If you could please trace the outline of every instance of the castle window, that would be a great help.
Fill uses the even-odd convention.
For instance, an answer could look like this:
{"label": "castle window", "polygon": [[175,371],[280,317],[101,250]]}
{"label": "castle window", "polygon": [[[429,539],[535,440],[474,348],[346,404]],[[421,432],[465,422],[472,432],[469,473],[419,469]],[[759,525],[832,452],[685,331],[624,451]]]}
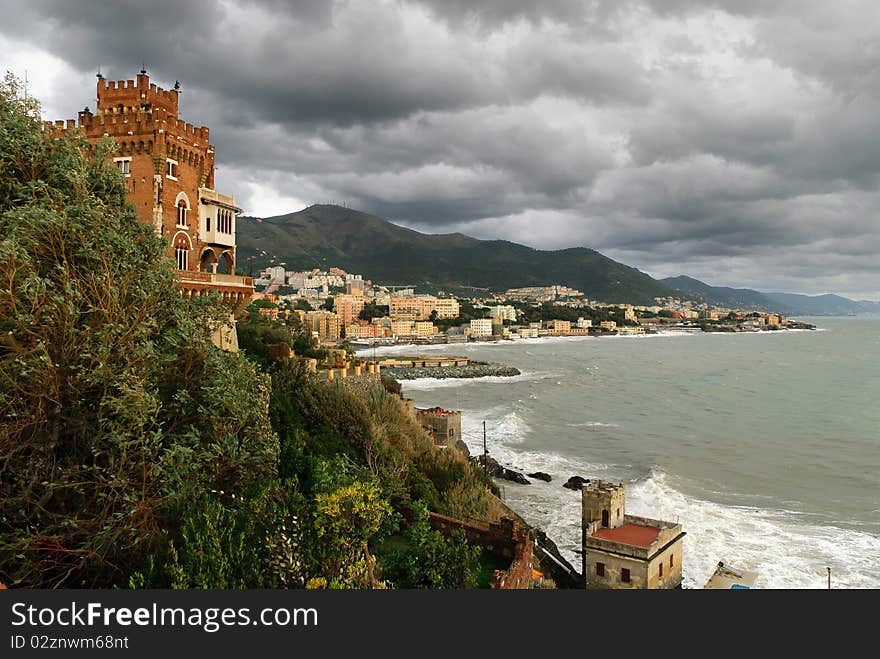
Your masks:
{"label": "castle window", "polygon": [[185,202],[182,198],[178,203],[177,210],[177,225],[183,227],[187,227],[187,217],[188,209]]}
{"label": "castle window", "polygon": [[674,555],[670,555],[669,560],[669,565],[671,569],[674,565]]}
{"label": "castle window", "polygon": [[605,575],[605,567],[604,563],[598,562],[596,564],[596,575],[599,576],[604,577]]}
{"label": "castle window", "polygon": [[663,576],[663,564],[662,561],[659,565],[659,575],[658,575],[661,579]]}
{"label": "castle window", "polygon": [[188,254],[188,249],[179,247],[175,249],[177,269],[182,270],[187,270]]}
{"label": "castle window", "polygon": [[630,570],[626,568],[622,568],[621,571],[621,581],[624,583],[630,583]]}
{"label": "castle window", "polygon": [[130,173],[131,158],[115,158],[114,160],[119,170],[124,176],[129,177],[131,172]]}
{"label": "castle window", "polygon": [[166,168],[166,176],[171,179],[176,180],[177,172],[177,167],[178,163],[174,160],[168,159],[166,161],[167,170]]}
{"label": "castle window", "polygon": [[211,219],[210,215],[206,215],[206,232],[210,232],[211,230]]}

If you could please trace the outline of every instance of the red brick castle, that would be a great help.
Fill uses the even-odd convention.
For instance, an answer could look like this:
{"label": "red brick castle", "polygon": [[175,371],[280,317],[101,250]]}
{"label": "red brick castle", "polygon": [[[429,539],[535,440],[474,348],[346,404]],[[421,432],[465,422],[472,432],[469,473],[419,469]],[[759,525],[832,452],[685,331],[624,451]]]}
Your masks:
{"label": "red brick castle", "polygon": [[129,200],[135,204],[140,221],[151,225],[167,242],[168,256],[174,260],[180,290],[189,296],[215,290],[236,310],[240,310],[253,296],[252,278],[236,275],[236,216],[240,211],[233,196],[221,194],[214,189],[215,148],[210,144],[208,128],[195,126],[180,119],[178,113],[179,92],[177,88],[166,90],[152,84],[144,69],[134,80],[108,81],[99,73],[97,84],[97,107],[95,115],[86,107],[75,120],[59,121],[49,125],[55,131],[80,128],[89,142],[96,143],[106,137],[115,139],[117,147],[113,160],[126,178]]}

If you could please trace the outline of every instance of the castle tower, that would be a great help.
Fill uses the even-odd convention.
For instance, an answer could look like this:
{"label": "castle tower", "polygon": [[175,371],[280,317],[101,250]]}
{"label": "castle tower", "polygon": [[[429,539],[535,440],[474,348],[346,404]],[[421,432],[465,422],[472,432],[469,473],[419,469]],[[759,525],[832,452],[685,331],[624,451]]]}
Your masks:
{"label": "castle tower", "polygon": [[78,113],[77,120],[60,121],[51,126],[56,132],[79,127],[89,142],[96,143],[107,137],[114,138],[117,146],[113,161],[125,177],[129,200],[134,204],[141,222],[151,225],[166,240],[168,257],[174,262],[180,291],[190,295],[213,291],[219,293],[234,310],[240,310],[253,296],[252,278],[235,275],[236,255],[236,216],[240,211],[233,196],[221,194],[214,189],[215,148],[210,144],[208,127],[195,127],[179,118],[179,85],[168,91],[152,83],[145,70],[141,70],[134,80],[108,81],[99,73],[97,83],[97,108],[94,114],[87,108]]}
{"label": "castle tower", "polygon": [[582,516],[585,524],[590,525],[594,522],[598,522],[598,528],[618,528],[624,524],[625,506],[625,484],[621,483],[617,484],[600,480],[594,480],[583,485],[582,492]]}

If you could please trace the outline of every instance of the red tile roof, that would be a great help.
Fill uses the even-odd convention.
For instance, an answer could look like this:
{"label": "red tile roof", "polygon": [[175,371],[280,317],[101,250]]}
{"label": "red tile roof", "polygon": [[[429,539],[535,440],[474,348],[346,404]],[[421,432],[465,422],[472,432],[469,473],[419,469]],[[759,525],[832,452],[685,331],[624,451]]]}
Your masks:
{"label": "red tile roof", "polygon": [[659,528],[629,523],[617,528],[601,528],[591,535],[593,537],[629,545],[641,547],[648,547],[655,541],[659,534]]}

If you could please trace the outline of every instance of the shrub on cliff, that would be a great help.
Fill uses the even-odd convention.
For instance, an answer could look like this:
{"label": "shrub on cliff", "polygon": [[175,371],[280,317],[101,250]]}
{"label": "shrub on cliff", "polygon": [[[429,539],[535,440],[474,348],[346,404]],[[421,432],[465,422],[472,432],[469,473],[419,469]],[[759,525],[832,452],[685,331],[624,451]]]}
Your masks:
{"label": "shrub on cliff", "polygon": [[74,134],[55,138],[41,129],[35,105],[22,97],[14,78],[0,84],[0,478],[0,582],[31,587],[107,586],[126,582],[129,574],[166,540],[161,530],[177,527],[181,515],[206,490],[236,492],[260,474],[276,469],[278,444],[268,421],[269,378],[257,372],[250,362],[212,347],[208,329],[228,313],[212,298],[184,298],[174,289],[172,268],[163,243],[149,226],[139,224],[119,173],[109,163],[111,143],[92,148]]}

